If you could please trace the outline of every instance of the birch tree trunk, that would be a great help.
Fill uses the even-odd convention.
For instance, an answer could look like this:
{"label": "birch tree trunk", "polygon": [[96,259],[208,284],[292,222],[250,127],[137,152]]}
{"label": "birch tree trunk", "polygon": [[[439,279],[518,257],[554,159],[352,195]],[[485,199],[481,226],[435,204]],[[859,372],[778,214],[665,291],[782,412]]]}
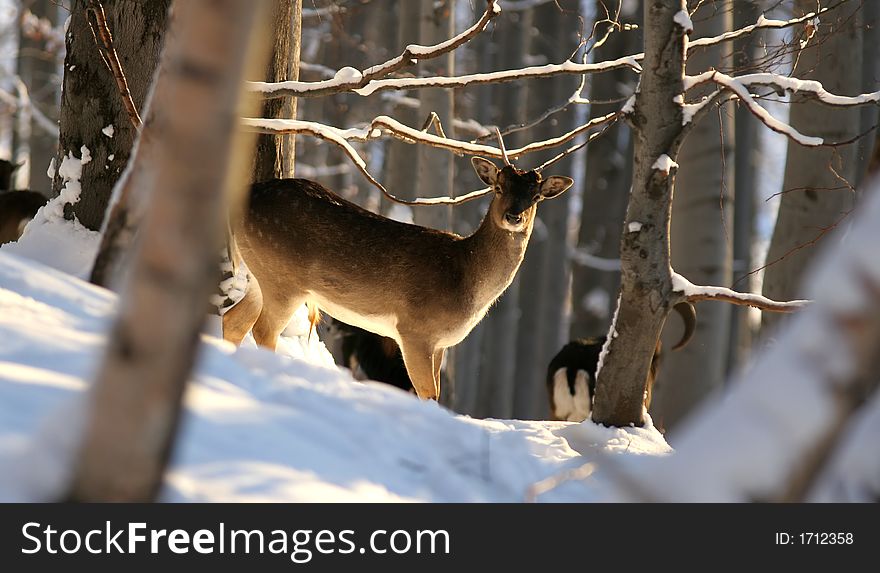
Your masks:
{"label": "birch tree trunk", "polygon": [[[840,224],[855,207],[855,183],[858,171],[855,146],[808,148],[789,142],[782,196],[776,223],[767,256],[768,266],[764,272],[763,295],[778,300],[800,299],[803,291],[802,279],[804,271],[815,256],[815,249],[809,244],[823,235],[826,230]],[[821,19],[816,37],[800,53],[794,75],[802,79],[818,80],[831,93],[853,95],[861,93],[862,51],[853,47],[861,46],[860,2],[848,2]],[[832,142],[850,139],[859,131],[860,111],[856,109],[841,109],[824,106],[814,101],[799,101],[798,95],[793,95],[789,122],[795,129]],[[808,0],[795,0],[795,14],[803,14],[815,10],[815,2]],[[774,315],[765,313],[763,319],[764,328],[773,327],[780,319]]]}
{"label": "birch tree trunk", "polygon": [[[76,217],[87,229],[100,230],[112,190],[128,162],[136,134],[122,101],[112,73],[101,57],[89,20],[87,0],[73,0],[66,37],[66,49],[60,118],[60,139],[52,190],[57,197],[69,181],[59,168],[64,160],[81,160],[84,147],[91,160],[83,164],[80,182],[83,191],[78,202],[64,209],[69,218]],[[137,2],[129,0],[103,0],[108,26],[136,108],[141,111],[157,65],[165,31],[170,0],[158,0],[154,2]]]}
{"label": "birch tree trunk", "polygon": [[[671,252],[673,268],[694,283],[729,286],[732,282],[732,260],[734,173],[734,118],[727,107],[708,113],[691,131],[681,147],[671,228]],[[670,430],[709,394],[721,387],[726,377],[731,305],[709,302],[698,305],[696,331],[692,343],[679,351],[665,353],[661,370],[654,391],[653,417],[658,426]],[[716,36],[732,30],[732,8],[730,0],[716,0],[701,5],[691,17],[698,22],[700,36]],[[730,46],[721,45],[699,50],[688,58],[687,69],[692,75],[713,67],[723,69],[731,67]],[[681,330],[669,328],[663,348],[671,348],[680,337]],[[707,90],[694,96],[709,95]]]}
{"label": "birch tree trunk", "polygon": [[676,167],[674,163],[683,133],[681,107],[673,99],[682,92],[685,60],[684,49],[686,31],[673,18],[686,8],[684,0],[658,0],[644,3],[644,57],[640,87],[631,116],[634,132],[633,184],[621,241],[621,283],[620,298],[602,363],[599,368],[592,420],[605,425],[618,426],[643,423],[643,399],[648,371],[655,345],[669,311],[674,305],[669,257],[669,224]]}
{"label": "birch tree trunk", "polygon": [[144,124],[141,139],[154,139],[151,155],[137,155],[133,168],[145,174],[137,180],[153,198],[143,224],[143,237],[131,277],[122,296],[119,316],[109,337],[109,347],[92,392],[92,410],[71,487],[70,498],[77,501],[150,501],[157,494],[174,442],[184,388],[194,362],[208,298],[216,283],[217,256],[223,232],[228,197],[240,204],[247,179],[254,139],[236,131],[239,116],[252,114],[257,106],[243,106],[243,80],[248,67],[263,68],[266,51],[256,48],[257,7],[243,0],[186,0],[175,3],[175,28],[152,99],[150,119]]}

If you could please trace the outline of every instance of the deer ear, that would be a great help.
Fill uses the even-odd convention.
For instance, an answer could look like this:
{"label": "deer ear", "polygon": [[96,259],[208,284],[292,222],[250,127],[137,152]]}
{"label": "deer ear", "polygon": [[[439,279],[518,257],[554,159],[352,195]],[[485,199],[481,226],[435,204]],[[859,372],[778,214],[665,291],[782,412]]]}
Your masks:
{"label": "deer ear", "polygon": [[541,182],[540,193],[543,199],[551,199],[561,194],[573,185],[574,181],[571,178],[563,176],[553,176]]}
{"label": "deer ear", "polygon": [[474,156],[471,160],[473,166],[480,179],[486,184],[493,187],[496,183],[498,171],[499,171],[495,164],[488,160],[483,158]]}

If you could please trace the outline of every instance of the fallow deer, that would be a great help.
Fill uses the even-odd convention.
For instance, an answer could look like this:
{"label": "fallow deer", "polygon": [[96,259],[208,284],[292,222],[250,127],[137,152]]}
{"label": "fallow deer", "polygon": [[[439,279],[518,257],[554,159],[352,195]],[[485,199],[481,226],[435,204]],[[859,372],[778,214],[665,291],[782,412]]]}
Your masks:
{"label": "fallow deer", "polygon": [[471,161],[480,179],[495,191],[489,209],[477,231],[467,237],[392,220],[376,215],[340,198],[316,182],[303,179],[270,180],[252,185],[249,206],[241,217],[233,217],[232,228],[238,250],[255,280],[243,299],[223,315],[224,338],[238,345],[251,328],[257,344],[273,350],[281,333],[297,308],[309,301],[341,321],[396,340],[419,398],[437,400],[440,393],[439,371],[445,349],[461,342],[511,283],[523,259],[540,201],[558,196],[574,183],[569,177],[554,176],[544,179],[539,170],[522,171],[507,162],[500,170],[492,161],[476,157]]}
{"label": "fallow deer", "polygon": [[[557,420],[581,422],[590,417],[595,389],[597,369],[600,355],[606,340],[605,336],[571,340],[554,356],[548,367],[546,381],[552,419]],[[684,332],[680,340],[671,350],[676,350],[685,346],[692,338],[696,325],[695,309],[691,303],[684,302],[676,305],[674,309],[682,317],[684,324]],[[647,376],[644,404],[647,409],[651,403],[653,386],[657,375],[662,355],[662,345],[658,339]]]}

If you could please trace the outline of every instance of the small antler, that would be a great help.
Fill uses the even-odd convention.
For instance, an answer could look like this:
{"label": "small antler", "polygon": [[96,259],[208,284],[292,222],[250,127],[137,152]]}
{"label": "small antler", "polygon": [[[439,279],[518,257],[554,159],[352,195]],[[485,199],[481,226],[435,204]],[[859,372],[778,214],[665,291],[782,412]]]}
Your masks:
{"label": "small antler", "polygon": [[496,125],[495,130],[499,143],[500,150],[501,150],[504,162],[506,165],[511,166],[511,163],[508,156],[506,148],[504,144],[500,130]]}

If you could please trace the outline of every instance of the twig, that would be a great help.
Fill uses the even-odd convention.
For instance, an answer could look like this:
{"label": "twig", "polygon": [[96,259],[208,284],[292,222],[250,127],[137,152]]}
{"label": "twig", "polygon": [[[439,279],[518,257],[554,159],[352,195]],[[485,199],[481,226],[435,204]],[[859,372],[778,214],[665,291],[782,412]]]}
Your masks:
{"label": "twig", "polygon": [[94,23],[90,21],[98,48],[111,71],[129,118],[134,128],[139,131],[142,123],[141,118],[133,101],[124,72],[113,44],[112,36],[107,24],[105,12],[100,0],[89,0],[89,6],[88,11],[94,16]]}

